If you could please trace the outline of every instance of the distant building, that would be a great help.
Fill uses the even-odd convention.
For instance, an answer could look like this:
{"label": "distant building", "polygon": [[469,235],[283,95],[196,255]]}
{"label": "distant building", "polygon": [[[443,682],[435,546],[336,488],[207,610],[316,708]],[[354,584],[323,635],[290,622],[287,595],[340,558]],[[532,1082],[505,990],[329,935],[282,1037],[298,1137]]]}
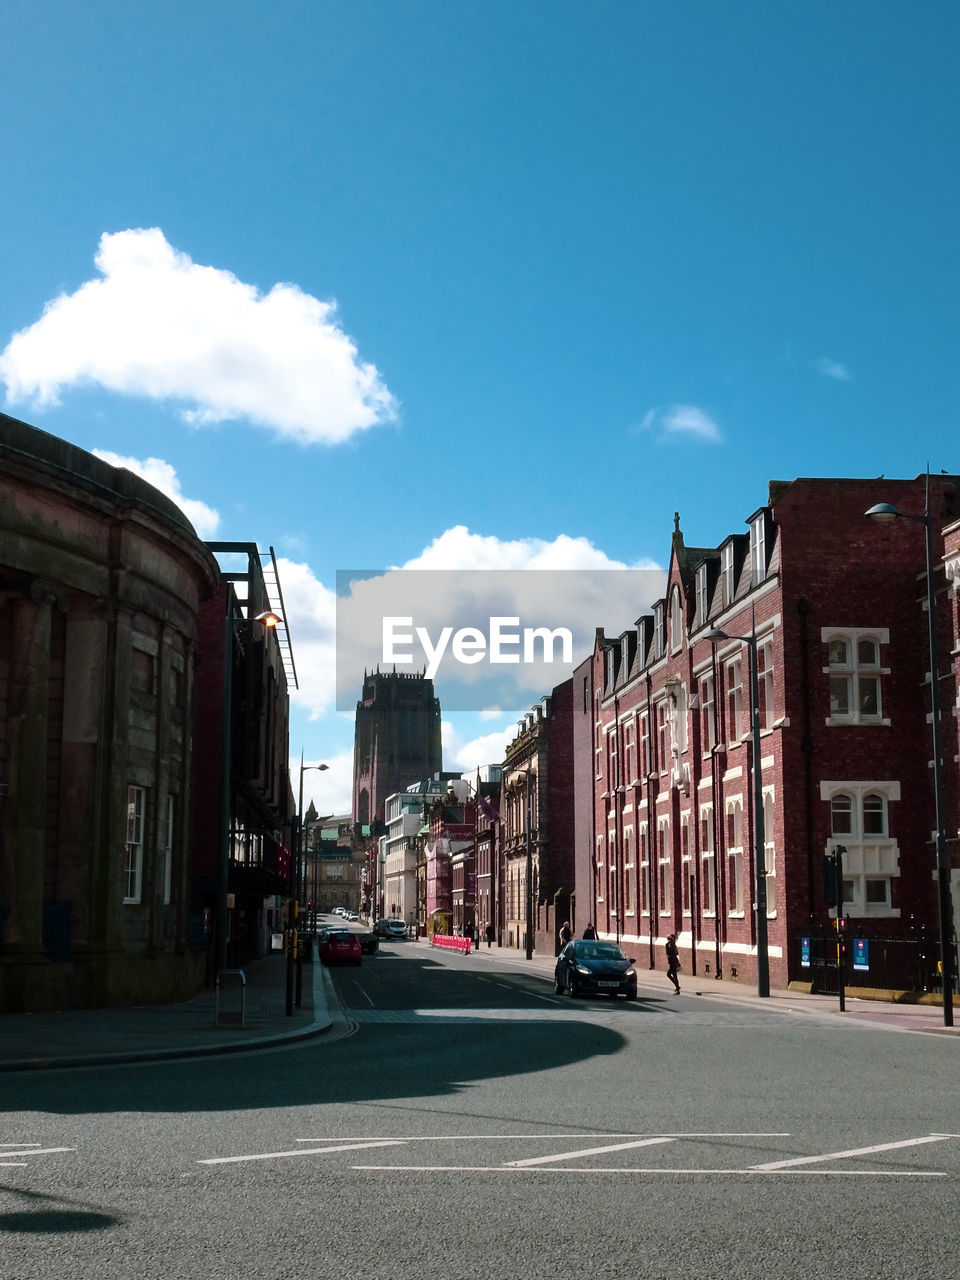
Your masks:
{"label": "distant building", "polygon": [[384,807],[387,796],[403,791],[410,785],[439,772],[442,766],[440,704],[434,693],[433,681],[420,674],[409,675],[377,672],[364,675],[362,695],[356,707],[352,812],[354,824],[375,827],[384,822]]}

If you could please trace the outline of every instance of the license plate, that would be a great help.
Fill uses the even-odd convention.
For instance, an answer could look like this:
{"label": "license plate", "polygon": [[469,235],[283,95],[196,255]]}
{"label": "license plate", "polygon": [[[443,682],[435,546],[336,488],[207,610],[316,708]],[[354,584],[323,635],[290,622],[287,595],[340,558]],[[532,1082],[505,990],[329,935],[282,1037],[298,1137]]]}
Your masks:
{"label": "license plate", "polygon": [[604,981],[602,980],[597,982],[597,986],[602,988],[619,987],[620,983],[617,981]]}

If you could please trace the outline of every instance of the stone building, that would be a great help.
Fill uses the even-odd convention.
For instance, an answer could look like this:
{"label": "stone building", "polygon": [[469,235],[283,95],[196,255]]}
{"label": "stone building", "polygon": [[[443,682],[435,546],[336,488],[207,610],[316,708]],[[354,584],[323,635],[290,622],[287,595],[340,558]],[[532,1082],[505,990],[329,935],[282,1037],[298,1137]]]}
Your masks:
{"label": "stone building", "polygon": [[0,414],[0,1009],[33,1010],[172,999],[190,994],[203,976],[203,941],[190,936],[189,908],[192,735],[199,612],[218,584],[217,564],[178,507],[146,482],[15,418]]}
{"label": "stone building", "polygon": [[372,826],[377,834],[384,821],[385,798],[439,772],[442,766],[440,707],[432,681],[421,674],[377,673],[364,675],[362,694],[356,708],[353,795],[353,819],[355,824]]}

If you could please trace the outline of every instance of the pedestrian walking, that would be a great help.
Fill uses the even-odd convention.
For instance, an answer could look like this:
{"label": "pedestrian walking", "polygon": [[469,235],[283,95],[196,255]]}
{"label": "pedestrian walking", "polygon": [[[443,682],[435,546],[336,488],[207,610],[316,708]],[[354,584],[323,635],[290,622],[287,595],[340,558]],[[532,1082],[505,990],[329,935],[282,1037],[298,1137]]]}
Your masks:
{"label": "pedestrian walking", "polygon": [[569,922],[564,922],[559,932],[559,939],[561,949],[567,945],[573,938],[573,933]]}
{"label": "pedestrian walking", "polygon": [[589,921],[583,932],[583,938],[586,940],[595,940],[597,937],[597,932],[592,922]]}
{"label": "pedestrian walking", "polygon": [[675,987],[675,993],[680,994],[680,987],[677,974],[681,967],[676,940],[676,933],[671,933],[667,939],[665,947],[668,976]]}

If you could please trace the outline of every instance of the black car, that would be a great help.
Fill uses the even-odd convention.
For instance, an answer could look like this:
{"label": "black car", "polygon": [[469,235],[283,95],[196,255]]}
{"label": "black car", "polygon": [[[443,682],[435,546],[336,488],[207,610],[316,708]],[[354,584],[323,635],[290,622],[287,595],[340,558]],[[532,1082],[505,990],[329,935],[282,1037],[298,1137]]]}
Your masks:
{"label": "black car", "polygon": [[377,952],[379,945],[379,939],[377,935],[372,932],[361,932],[359,935],[361,949],[364,954],[373,954]]}
{"label": "black car", "polygon": [[577,939],[568,943],[559,954],[555,971],[555,992],[562,995],[565,990],[572,997],[589,994],[623,995],[630,1000],[637,999],[637,977],[633,960],[627,957],[620,947],[614,943],[597,940]]}

